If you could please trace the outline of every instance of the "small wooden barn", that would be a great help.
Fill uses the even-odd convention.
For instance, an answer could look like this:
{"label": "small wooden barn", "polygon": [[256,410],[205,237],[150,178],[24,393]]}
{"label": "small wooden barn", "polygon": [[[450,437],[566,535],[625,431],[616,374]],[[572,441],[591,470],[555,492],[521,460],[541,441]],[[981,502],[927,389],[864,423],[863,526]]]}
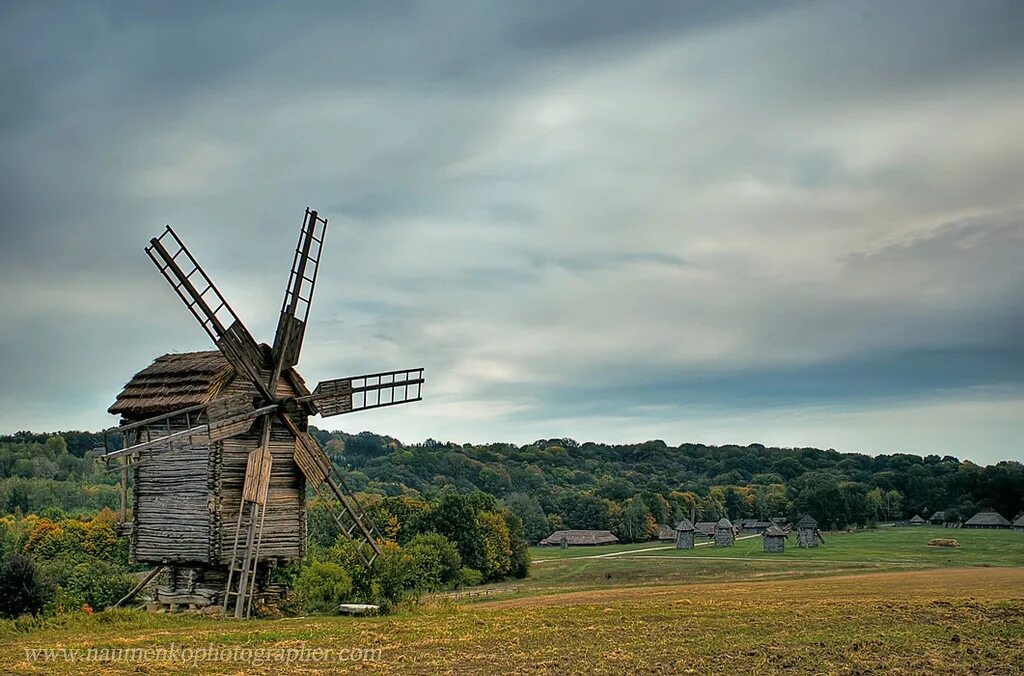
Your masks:
{"label": "small wooden barn", "polygon": [[927,524],[924,518],[917,514],[916,514],[910,519],[909,524],[912,526],[923,526]]}
{"label": "small wooden barn", "polygon": [[715,524],[714,535],[714,543],[716,547],[730,547],[734,545],[735,539],[735,530],[733,525],[728,518],[724,517]]}
{"label": "small wooden barn", "polygon": [[558,530],[539,542],[540,545],[551,546],[563,546],[589,546],[615,544],[620,540],[608,530]]}
{"label": "small wooden barn", "polygon": [[1022,514],[1013,522],[1012,526],[1015,531],[1019,531],[1024,532],[1024,514]]}
{"label": "small wooden barn", "polygon": [[929,518],[930,523],[933,525],[941,525],[945,523],[945,511],[940,510],[934,512]]}
{"label": "small wooden barn", "polygon": [[1010,522],[1000,514],[996,512],[979,512],[973,516],[963,524],[963,528],[988,529],[1006,529],[1011,527]]}
{"label": "small wooden barn", "polygon": [[684,518],[675,525],[675,547],[678,549],[694,549],[694,543],[695,527],[690,519]]}
{"label": "small wooden barn", "polygon": [[787,535],[785,531],[773,524],[762,533],[763,551],[767,553],[779,553],[784,552]]}
{"label": "small wooden barn", "polygon": [[796,526],[798,537],[798,546],[802,548],[811,548],[816,547],[820,544],[824,544],[824,540],[820,533],[817,521],[809,515],[805,515],[797,522]]}

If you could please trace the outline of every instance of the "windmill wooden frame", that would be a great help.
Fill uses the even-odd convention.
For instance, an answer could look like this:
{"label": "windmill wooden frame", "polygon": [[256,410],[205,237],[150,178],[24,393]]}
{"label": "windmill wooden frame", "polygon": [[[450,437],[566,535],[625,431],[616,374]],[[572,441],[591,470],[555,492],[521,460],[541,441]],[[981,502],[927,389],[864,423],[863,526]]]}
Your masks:
{"label": "windmill wooden frame", "polygon": [[[331,416],[421,400],[424,379],[422,367],[323,381],[311,392],[293,367],[298,363],[320,264],[328,221],[307,207],[294,255],[273,346],[259,345],[195,258],[170,225],[145,248],[148,255],[217,347],[217,351],[164,355],[134,376],[108,411],[121,416],[122,426],[108,430],[108,438],[122,440],[116,449],[106,443],[104,458],[121,464],[121,519],[129,536],[132,561],[168,567],[168,584],[158,589],[160,600],[169,605],[209,605],[219,603],[237,617],[249,617],[257,591],[272,593],[268,571],[274,566],[306,556],[306,489],[339,506],[332,515],[368,567],[380,552],[380,536],[338,470],[307,430],[308,415]],[[128,475],[133,478],[129,518]]]}

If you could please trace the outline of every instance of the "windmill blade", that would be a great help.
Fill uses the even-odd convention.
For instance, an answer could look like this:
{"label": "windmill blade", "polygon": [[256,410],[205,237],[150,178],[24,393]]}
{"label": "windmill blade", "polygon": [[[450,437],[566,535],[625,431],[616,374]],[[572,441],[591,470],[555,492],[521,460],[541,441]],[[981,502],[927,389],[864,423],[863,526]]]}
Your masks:
{"label": "windmill blade", "polygon": [[307,208],[295,252],[272,351],[275,367],[268,387],[272,392],[281,373],[297,364],[319,267],[323,243],[326,234],[327,220],[319,217],[317,211]]}
{"label": "windmill blade", "polygon": [[[335,517],[346,536],[353,539],[358,538],[367,543],[373,552],[368,557],[359,551],[367,565],[381,552],[377,543],[379,535],[361,507],[357,498],[342,477],[336,471],[330,459],[312,436],[298,428],[297,424],[285,413],[279,411],[278,416],[295,437],[294,460],[314,490],[319,494],[325,484],[341,505],[350,525],[346,527],[335,514]],[[337,476],[336,481],[332,474]]]}
{"label": "windmill blade", "polygon": [[297,401],[312,401],[318,408],[321,416],[326,417],[364,410],[407,403],[422,400],[423,368],[410,369],[377,373],[325,381],[320,382],[312,394],[302,398]]}
{"label": "windmill blade", "polygon": [[234,369],[253,383],[268,402],[274,399],[259,374],[264,358],[259,346],[209,277],[170,226],[166,226],[164,233],[151,240],[146,252]]}
{"label": "windmill blade", "polygon": [[[171,442],[179,440],[187,441],[197,436],[214,441],[238,434],[249,429],[258,417],[272,413],[278,408],[277,404],[254,408],[251,397],[243,394],[227,399],[189,407],[104,431],[105,437],[120,434],[124,440],[124,448],[105,452],[100,458],[110,459],[134,454],[147,449],[163,446],[170,447]],[[140,429],[145,431],[144,437],[139,433]]]}

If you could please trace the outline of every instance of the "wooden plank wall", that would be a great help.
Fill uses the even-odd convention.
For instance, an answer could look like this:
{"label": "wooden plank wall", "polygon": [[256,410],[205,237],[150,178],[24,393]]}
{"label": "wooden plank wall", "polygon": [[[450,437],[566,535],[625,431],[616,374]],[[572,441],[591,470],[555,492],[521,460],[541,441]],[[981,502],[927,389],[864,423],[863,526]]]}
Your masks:
{"label": "wooden plank wall", "polygon": [[[212,465],[208,446],[195,437],[191,444],[183,438],[170,443],[170,447],[159,446],[141,451],[139,461],[134,470],[132,560],[149,563],[174,562],[209,562],[211,533],[210,526],[210,497],[212,485]],[[168,429],[162,425],[149,430],[153,438],[165,435]],[[171,432],[184,429],[184,421],[171,425]]]}

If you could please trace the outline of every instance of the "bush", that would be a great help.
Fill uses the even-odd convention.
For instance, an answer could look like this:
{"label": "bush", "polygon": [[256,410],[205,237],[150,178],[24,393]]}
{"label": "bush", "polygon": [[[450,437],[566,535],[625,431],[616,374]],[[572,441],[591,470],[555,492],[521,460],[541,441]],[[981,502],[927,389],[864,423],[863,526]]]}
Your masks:
{"label": "bush", "polygon": [[330,612],[336,609],[337,605],[349,597],[353,590],[352,578],[342,566],[329,561],[316,561],[301,571],[296,579],[294,589],[299,604],[306,610],[312,612]]}
{"label": "bush", "polygon": [[467,567],[463,567],[460,572],[460,579],[459,586],[466,587],[479,586],[483,581],[483,574],[479,571],[475,569]]}
{"label": "bush", "polygon": [[45,562],[40,567],[41,575],[50,593],[47,602],[48,608],[54,612],[59,613],[80,610],[85,604],[96,611],[109,607],[125,596],[136,584],[135,578],[123,568],[98,558],[82,554],[76,555],[63,555],[53,560]]}
{"label": "bush", "polygon": [[0,568],[0,616],[14,618],[26,613],[36,616],[42,609],[45,596],[45,591],[37,567],[31,558],[23,554],[14,554],[8,558]]}
{"label": "bush", "polygon": [[459,583],[462,562],[456,545],[442,535],[435,533],[416,535],[403,550],[411,557],[412,572],[415,588],[424,591],[434,591],[453,588]]}

